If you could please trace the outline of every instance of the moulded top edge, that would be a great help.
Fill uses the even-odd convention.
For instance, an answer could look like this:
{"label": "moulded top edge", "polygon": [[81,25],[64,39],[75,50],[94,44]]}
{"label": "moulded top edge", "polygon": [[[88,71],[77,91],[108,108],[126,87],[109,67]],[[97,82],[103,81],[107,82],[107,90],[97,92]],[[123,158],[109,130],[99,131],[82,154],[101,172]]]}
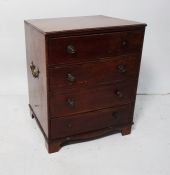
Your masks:
{"label": "moulded top edge", "polygon": [[41,33],[46,34],[61,33],[65,33],[73,31],[82,31],[89,30],[87,31],[97,30],[114,29],[136,27],[142,27],[146,26],[146,24],[133,21],[126,20],[122,19],[109,17],[100,15],[95,15],[97,16],[89,16],[73,17],[53,18],[45,19],[41,19],[25,20],[25,23],[29,24],[33,27],[40,31]]}

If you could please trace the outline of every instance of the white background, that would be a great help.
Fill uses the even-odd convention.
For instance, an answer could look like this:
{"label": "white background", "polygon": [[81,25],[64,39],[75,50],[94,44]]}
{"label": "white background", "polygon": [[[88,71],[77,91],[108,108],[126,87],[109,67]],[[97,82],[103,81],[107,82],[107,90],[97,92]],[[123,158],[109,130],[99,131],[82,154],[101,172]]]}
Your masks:
{"label": "white background", "polygon": [[170,82],[169,78],[170,72],[170,57],[169,59],[170,51],[170,0],[127,0],[129,1],[120,0],[50,0],[0,0],[0,94],[27,94],[26,60],[25,51],[24,28],[24,19],[70,16],[96,15],[99,14],[122,18],[144,22],[148,24],[146,31],[140,77],[138,89],[138,93],[150,93],[163,94],[170,93]]}

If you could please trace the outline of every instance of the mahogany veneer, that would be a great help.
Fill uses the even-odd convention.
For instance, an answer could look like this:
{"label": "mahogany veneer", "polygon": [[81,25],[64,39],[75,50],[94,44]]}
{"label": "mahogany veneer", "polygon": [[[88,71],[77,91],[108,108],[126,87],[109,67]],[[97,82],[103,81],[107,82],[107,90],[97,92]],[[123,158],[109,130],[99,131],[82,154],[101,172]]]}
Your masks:
{"label": "mahogany veneer", "polygon": [[125,20],[103,16],[89,16],[87,17],[76,17],[45,19],[25,20],[25,26],[26,46],[29,94],[29,105],[32,117],[35,118],[45,138],[47,148],[49,153],[56,152],[65,144],[76,141],[82,141],[96,138],[110,134],[119,131],[124,135],[130,134],[133,121],[133,116],[140,64],[145,28],[146,24]]}

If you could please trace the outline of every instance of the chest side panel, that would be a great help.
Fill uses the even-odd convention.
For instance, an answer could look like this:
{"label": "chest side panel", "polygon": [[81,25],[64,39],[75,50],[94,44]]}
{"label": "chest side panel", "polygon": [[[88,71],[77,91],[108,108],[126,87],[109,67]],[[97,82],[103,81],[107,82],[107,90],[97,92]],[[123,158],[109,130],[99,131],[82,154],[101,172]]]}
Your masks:
{"label": "chest side panel", "polygon": [[27,67],[28,80],[29,92],[29,103],[31,108],[35,114],[42,128],[46,135],[47,137],[48,135],[48,128],[47,107],[47,85],[46,64],[46,54],[45,37],[44,35],[40,33],[29,25],[29,24],[25,23],[25,29],[26,47]]}

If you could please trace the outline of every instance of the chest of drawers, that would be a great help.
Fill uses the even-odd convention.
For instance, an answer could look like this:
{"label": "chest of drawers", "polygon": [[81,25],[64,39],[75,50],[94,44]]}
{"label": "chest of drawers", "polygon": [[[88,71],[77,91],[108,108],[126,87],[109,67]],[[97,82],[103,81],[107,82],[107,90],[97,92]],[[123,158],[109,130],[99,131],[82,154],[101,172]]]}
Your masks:
{"label": "chest of drawers", "polygon": [[71,142],[92,139],[111,134],[117,131],[122,133],[122,135],[126,135],[130,133],[133,122],[133,116],[137,86],[142,50],[145,28],[146,24],[124,20],[103,16],[89,16],[87,17],[75,17],[48,19],[26,20],[25,25],[26,48],[29,92],[29,105],[32,117],[35,118],[45,138],[47,148],[49,153],[56,152],[64,145]]}

